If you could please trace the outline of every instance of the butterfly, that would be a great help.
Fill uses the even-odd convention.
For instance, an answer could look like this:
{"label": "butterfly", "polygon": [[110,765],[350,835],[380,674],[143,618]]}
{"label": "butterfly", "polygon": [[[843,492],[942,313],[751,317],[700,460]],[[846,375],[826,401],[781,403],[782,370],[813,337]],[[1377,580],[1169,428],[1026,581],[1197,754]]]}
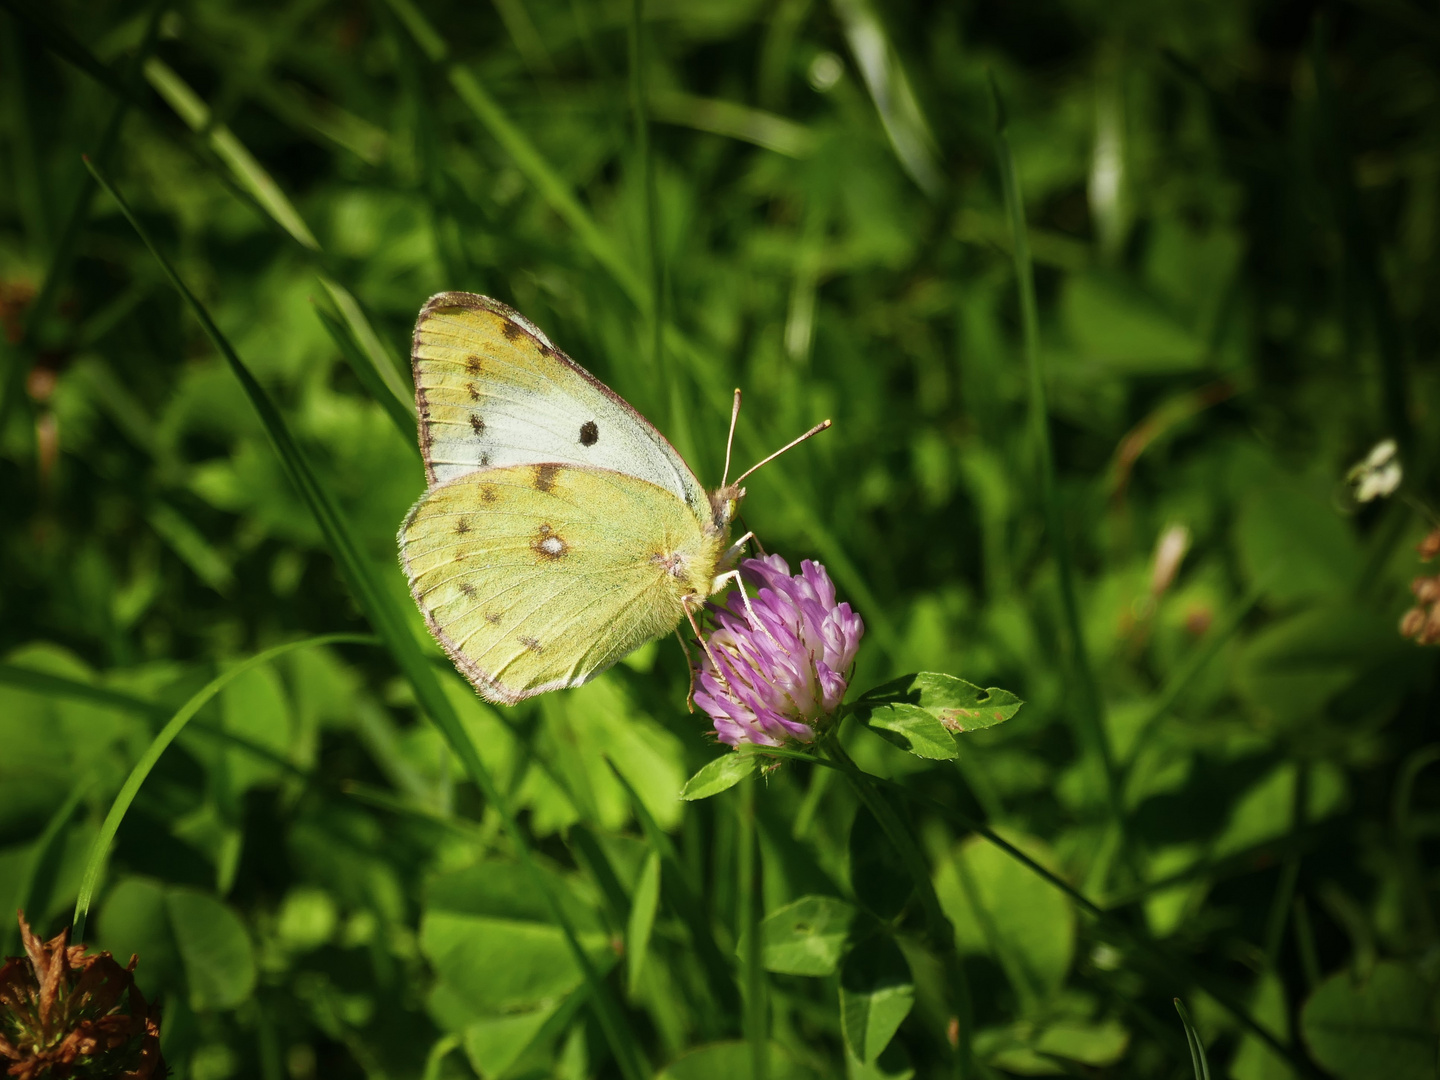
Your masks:
{"label": "butterfly", "polygon": [[[550,342],[540,329],[504,303],[469,292],[444,292],[425,302],[416,324],[412,352],[420,442],[428,486],[405,520],[398,535],[401,563],[427,626],[460,671],[486,700],[509,705],[546,691],[581,685],[647,641],[671,632],[731,580],[748,533],[732,544],[729,534],[749,473],[830,424],[825,420],[733,481],[708,493],[676,450],[639,412]],[[736,391],[726,458],[726,478],[741,394]]]}

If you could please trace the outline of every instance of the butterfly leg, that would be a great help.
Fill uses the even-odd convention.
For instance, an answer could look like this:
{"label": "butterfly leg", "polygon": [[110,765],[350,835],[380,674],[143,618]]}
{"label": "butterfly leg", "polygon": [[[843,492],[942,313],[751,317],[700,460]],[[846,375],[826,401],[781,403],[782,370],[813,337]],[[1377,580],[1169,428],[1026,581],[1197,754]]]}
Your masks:
{"label": "butterfly leg", "polygon": [[[727,692],[733,694],[731,687],[708,642],[702,634],[694,613],[695,607],[704,602],[691,594],[682,599],[682,607],[701,647],[710,661],[717,677],[725,688]],[[693,667],[692,669],[692,692],[693,690]]]}
{"label": "butterfly leg", "polygon": [[718,561],[717,566],[723,568],[734,568],[737,564],[744,546],[747,541],[755,540],[755,533],[747,532],[739,539],[730,545]]}
{"label": "butterfly leg", "polygon": [[680,644],[686,660],[689,681],[686,698],[687,709],[689,713],[694,714],[695,670],[691,655],[682,635],[677,627],[675,634]]}
{"label": "butterfly leg", "polygon": [[739,570],[731,570],[717,576],[712,583],[715,593],[720,590],[722,582],[733,579],[737,586],[751,626],[758,626],[774,645],[788,656],[790,652],[777,640],[767,624],[760,620],[754,610]]}

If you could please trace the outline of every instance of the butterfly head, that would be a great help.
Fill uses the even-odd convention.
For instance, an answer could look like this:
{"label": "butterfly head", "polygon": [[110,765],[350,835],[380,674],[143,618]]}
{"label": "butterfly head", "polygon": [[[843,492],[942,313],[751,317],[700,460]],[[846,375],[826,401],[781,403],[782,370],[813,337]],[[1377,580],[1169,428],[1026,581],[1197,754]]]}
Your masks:
{"label": "butterfly head", "polygon": [[720,535],[726,535],[731,524],[737,516],[739,503],[747,492],[736,482],[722,486],[710,494],[710,499],[714,532]]}

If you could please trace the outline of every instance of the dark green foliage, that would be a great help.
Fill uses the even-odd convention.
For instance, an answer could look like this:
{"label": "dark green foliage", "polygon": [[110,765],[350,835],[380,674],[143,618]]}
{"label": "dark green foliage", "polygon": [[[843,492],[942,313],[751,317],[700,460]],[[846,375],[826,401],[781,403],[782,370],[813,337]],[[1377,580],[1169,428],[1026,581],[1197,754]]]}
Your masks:
{"label": "dark green foliage", "polygon": [[[98,875],[86,932],[164,1003],[165,1056],[182,1077],[871,1077],[1101,1074],[1120,1077],[1430,1076],[1436,1059],[1437,653],[1398,633],[1440,493],[1440,200],[1440,20],[1423,4],[1136,3],[604,2],[0,0],[0,913],[23,905],[42,938],[59,931]],[[396,565],[395,528],[422,488],[406,357],[415,312],[440,289],[484,291],[516,307],[665,430],[707,484],[719,481],[732,388],[746,391],[734,456],[742,469],[827,415],[835,427],[746,480],[745,526],[792,563],[819,558],[868,626],[836,743],[770,760],[716,752],[673,639],[650,645],[590,686],[504,710],[484,705],[429,645]],[[1401,492],[1359,505],[1346,472],[1384,437],[1399,441]],[[82,153],[130,205],[133,225],[84,168]]]}

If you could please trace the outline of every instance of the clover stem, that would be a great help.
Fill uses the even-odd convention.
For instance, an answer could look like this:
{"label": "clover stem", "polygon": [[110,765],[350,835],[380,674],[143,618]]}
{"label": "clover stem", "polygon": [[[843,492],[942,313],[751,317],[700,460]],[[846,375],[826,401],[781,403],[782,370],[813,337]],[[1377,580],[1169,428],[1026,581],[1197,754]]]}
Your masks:
{"label": "clover stem", "polygon": [[939,903],[924,856],[893,807],[872,782],[872,778],[853,761],[840,743],[837,726],[819,741],[824,752],[846,776],[862,802],[875,817],[909,873],[925,914],[930,945],[939,955],[944,971],[954,1029],[955,1053],[954,1074],[958,1080],[969,1080],[976,1075],[971,1050],[972,1011],[969,989],[956,947],[954,929]]}
{"label": "clover stem", "polygon": [[759,873],[755,819],[755,794],[758,778],[751,776],[740,783],[737,873],[738,897],[738,936],[744,944],[741,960],[743,993],[743,1030],[750,1048],[751,1073],[755,1080],[768,1080],[768,1039],[764,976],[760,935]]}

